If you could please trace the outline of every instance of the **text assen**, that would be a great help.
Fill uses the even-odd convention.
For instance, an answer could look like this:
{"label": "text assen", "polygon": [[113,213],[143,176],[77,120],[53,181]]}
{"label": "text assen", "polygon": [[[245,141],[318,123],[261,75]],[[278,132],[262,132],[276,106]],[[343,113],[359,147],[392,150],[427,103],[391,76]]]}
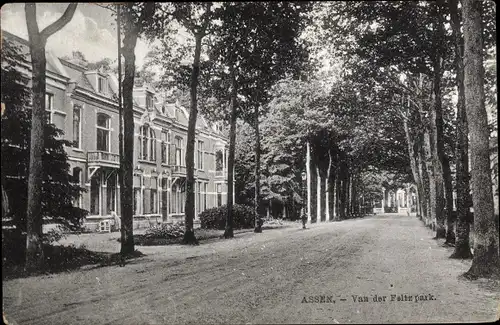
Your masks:
{"label": "text assen", "polygon": [[335,303],[334,297],[332,296],[318,295],[316,296],[307,296],[309,297],[304,296],[301,302],[302,303]]}

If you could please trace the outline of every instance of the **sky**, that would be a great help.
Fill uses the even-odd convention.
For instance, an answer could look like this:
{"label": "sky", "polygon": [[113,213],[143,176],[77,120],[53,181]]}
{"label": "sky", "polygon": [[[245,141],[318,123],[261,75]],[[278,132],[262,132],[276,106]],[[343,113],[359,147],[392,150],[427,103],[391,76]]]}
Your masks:
{"label": "sky", "polygon": [[[111,58],[114,62],[117,58],[117,40],[115,19],[112,15],[111,11],[90,3],[79,3],[72,20],[62,29],[48,39],[47,45],[47,49],[52,51],[59,57],[66,55],[72,56],[72,51],[78,50],[83,53],[86,59],[90,62],[95,62],[105,58]],[[1,15],[0,24],[2,29],[25,39],[28,39],[24,8],[24,3],[10,3],[2,6],[0,11]],[[68,3],[37,3],[37,21],[41,30],[59,18],[67,7]],[[136,58],[136,65],[141,68],[145,57],[149,50],[152,46],[143,40],[139,39],[135,50]]]}

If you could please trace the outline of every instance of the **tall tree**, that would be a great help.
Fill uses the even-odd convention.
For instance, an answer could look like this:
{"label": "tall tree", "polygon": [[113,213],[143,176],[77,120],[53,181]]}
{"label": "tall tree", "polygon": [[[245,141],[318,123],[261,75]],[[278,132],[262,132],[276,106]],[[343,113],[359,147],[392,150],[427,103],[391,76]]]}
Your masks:
{"label": "tall tree", "polygon": [[458,0],[449,0],[451,23],[454,39],[456,82],[458,91],[457,112],[456,167],[456,191],[457,199],[456,203],[457,215],[456,233],[455,248],[451,258],[472,258],[469,239],[470,231],[470,223],[467,216],[469,210],[470,196],[469,176],[468,133],[467,118],[465,106],[464,79],[463,50],[463,42],[460,19],[458,9]]}
{"label": "tall tree", "polygon": [[[304,43],[298,39],[308,20],[306,15],[312,4],[301,2],[261,2],[250,5],[245,14],[253,24],[251,31],[249,58],[242,62],[242,69],[253,77],[245,79],[246,83],[242,84],[241,94],[247,99],[249,109],[245,110],[248,114],[243,118],[248,122],[254,125],[255,131],[255,194],[254,198],[255,220],[255,232],[262,232],[259,210],[260,206],[260,189],[261,173],[260,166],[261,154],[260,117],[268,110],[269,95],[268,91],[275,82],[285,76],[293,76],[298,77],[305,74],[303,67],[308,54]],[[258,57],[253,51],[257,51],[261,49]],[[254,17],[259,17],[256,21]]]}
{"label": "tall tree", "polygon": [[24,267],[28,270],[35,270],[43,267],[44,261],[41,238],[42,236],[42,219],[41,210],[43,173],[42,154],[44,150],[44,133],[45,117],[46,65],[45,46],[49,37],[63,28],[66,24],[70,22],[77,8],[77,4],[73,3],[69,4],[62,16],[57,20],[42,30],[40,31],[37,21],[36,4],[28,2],[25,6],[25,12],[29,41],[32,71],[32,99],[33,103],[31,127],[30,158],[28,184],[27,219],[26,263]]}
{"label": "tall tree", "polygon": [[474,251],[472,266],[466,274],[471,277],[490,277],[494,275],[498,276],[500,263],[499,252],[499,240],[498,225],[495,221],[493,202],[492,183],[490,168],[489,135],[487,116],[485,105],[484,79],[482,25],[481,18],[482,2],[478,0],[463,0],[464,40],[464,72],[465,102],[471,146],[471,182],[474,213],[474,228],[475,232]]}
{"label": "tall tree", "polygon": [[431,124],[433,130],[432,143],[432,150],[433,165],[436,184],[436,234],[435,238],[445,238],[446,234],[445,219],[446,221],[445,210],[445,185],[445,175],[444,166],[447,160],[446,154],[444,150],[443,127],[442,90],[442,83],[444,52],[445,36],[443,22],[443,0],[438,0],[432,4],[433,10],[432,12],[433,16],[432,26],[433,26],[431,59],[432,65],[432,89]]}
{"label": "tall tree", "polygon": [[233,208],[234,178],[235,153],[236,141],[236,127],[237,113],[236,109],[237,103],[236,104],[237,96],[237,86],[235,72],[236,67],[232,63],[230,67],[231,71],[231,86],[230,105],[231,109],[230,116],[229,147],[228,160],[228,178],[227,201],[227,217],[224,235],[225,239],[234,237],[233,230]]}
{"label": "tall tree", "polygon": [[[231,112],[229,118],[231,126],[230,131],[230,140],[235,130],[237,115],[255,123],[255,109],[262,110],[267,100],[267,90],[275,82],[287,74],[299,70],[304,58],[302,45],[296,41],[303,27],[302,15],[308,6],[292,3],[286,5],[278,3],[249,3],[223,3],[221,13],[222,22],[211,57],[219,61],[219,67],[227,70],[226,78],[231,89],[231,96],[222,96],[230,99]],[[256,192],[260,193],[260,149],[256,155],[256,176],[255,180]],[[228,218],[232,217],[230,207],[232,199],[229,193],[232,189],[232,180],[229,176],[228,183]],[[228,166],[230,171],[235,147],[230,141]],[[260,233],[258,212],[259,204],[255,204],[256,217],[255,230]],[[260,146],[260,132],[257,126],[255,134],[259,141],[255,141],[255,147]],[[288,19],[289,26],[279,23],[282,19]],[[228,222],[226,232],[231,237],[230,222]],[[238,97],[238,111],[235,106]]]}
{"label": "tall tree", "polygon": [[123,200],[121,200],[121,252],[122,257],[134,253],[133,224],[133,172],[134,134],[133,91],[136,66],[135,65],[135,49],[138,37],[148,22],[152,20],[155,10],[155,2],[141,3],[143,4],[128,3],[123,6],[121,12],[123,15],[124,33],[122,53],[124,58],[124,79],[122,84],[123,102],[123,126],[124,130],[123,147],[123,156],[121,160],[121,167],[123,175],[123,188],[121,188]]}
{"label": "tall tree", "polygon": [[198,244],[194,231],[193,224],[195,212],[195,198],[194,187],[195,183],[194,174],[194,160],[195,138],[196,125],[198,110],[198,86],[200,71],[200,59],[202,47],[202,39],[211,32],[211,24],[214,18],[213,3],[207,2],[202,4],[190,3],[175,3],[176,8],[174,12],[175,19],[193,35],[195,39],[194,55],[190,81],[190,105],[185,162],[186,160],[186,190],[185,213],[185,231],[183,241],[184,244]]}
{"label": "tall tree", "polygon": [[[449,182],[445,183],[443,176],[443,165],[446,161],[443,142],[442,93],[442,78],[446,61],[449,57],[446,52],[449,35],[444,27],[445,8],[441,0],[435,3],[417,2],[379,2],[367,6],[364,2],[354,3],[341,3],[331,6],[334,10],[332,17],[339,16],[340,20],[328,18],[327,22],[333,31],[354,35],[352,42],[345,42],[338,47],[337,51],[344,55],[357,54],[368,62],[370,66],[387,69],[397,68],[398,71],[409,74],[426,76],[425,81],[420,88],[431,88],[425,90],[425,98],[420,98],[423,126],[428,130],[424,138],[427,150],[427,167],[433,169],[428,171],[429,183],[431,190],[431,209],[433,222],[438,226],[436,237],[443,237],[445,232],[444,223],[444,187],[450,194],[451,187]],[[333,38],[338,33],[331,33],[330,37],[336,44],[343,41],[337,41]],[[426,99],[428,94],[431,94],[430,100]]]}

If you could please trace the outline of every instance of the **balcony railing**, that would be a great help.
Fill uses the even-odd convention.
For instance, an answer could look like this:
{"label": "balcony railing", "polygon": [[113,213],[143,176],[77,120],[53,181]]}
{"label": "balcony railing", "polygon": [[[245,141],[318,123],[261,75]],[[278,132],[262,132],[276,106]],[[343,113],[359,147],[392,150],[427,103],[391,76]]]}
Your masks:
{"label": "balcony railing", "polygon": [[172,166],[172,175],[175,176],[185,176],[186,174],[186,167],[184,166],[183,166],[176,165]]}
{"label": "balcony railing", "polygon": [[119,154],[101,151],[90,151],[92,152],[88,152],[87,156],[89,165],[90,164],[99,165],[106,165],[119,166]]}

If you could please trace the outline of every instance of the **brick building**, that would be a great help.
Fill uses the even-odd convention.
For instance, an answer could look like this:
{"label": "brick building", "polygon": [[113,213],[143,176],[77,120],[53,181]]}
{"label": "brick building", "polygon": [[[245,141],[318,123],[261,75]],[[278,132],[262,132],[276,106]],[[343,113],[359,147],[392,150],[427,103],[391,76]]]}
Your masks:
{"label": "brick building", "polygon": [[[46,105],[48,121],[64,131],[64,138],[71,141],[74,146],[66,147],[73,176],[87,191],[74,203],[90,212],[84,224],[87,228],[96,229],[101,220],[111,218],[112,212],[120,215],[120,202],[118,178],[119,160],[118,136],[119,132],[119,118],[117,94],[117,77],[111,74],[87,69],[84,61],[76,54],[71,58],[60,58],[47,50],[47,72]],[[186,174],[185,155],[189,112],[176,101],[163,98],[148,86],[134,87],[134,123],[135,127],[134,160],[134,227],[148,226],[151,222],[176,222],[184,219],[184,211]],[[205,209],[225,204],[227,192],[227,154],[228,140],[218,124],[209,122],[199,115],[196,130],[195,161],[195,187],[196,213],[195,224],[199,222],[198,214]],[[3,38],[15,42],[29,61],[29,50],[27,41],[2,30]],[[31,77],[31,65],[22,63],[19,67],[27,77]]]}

